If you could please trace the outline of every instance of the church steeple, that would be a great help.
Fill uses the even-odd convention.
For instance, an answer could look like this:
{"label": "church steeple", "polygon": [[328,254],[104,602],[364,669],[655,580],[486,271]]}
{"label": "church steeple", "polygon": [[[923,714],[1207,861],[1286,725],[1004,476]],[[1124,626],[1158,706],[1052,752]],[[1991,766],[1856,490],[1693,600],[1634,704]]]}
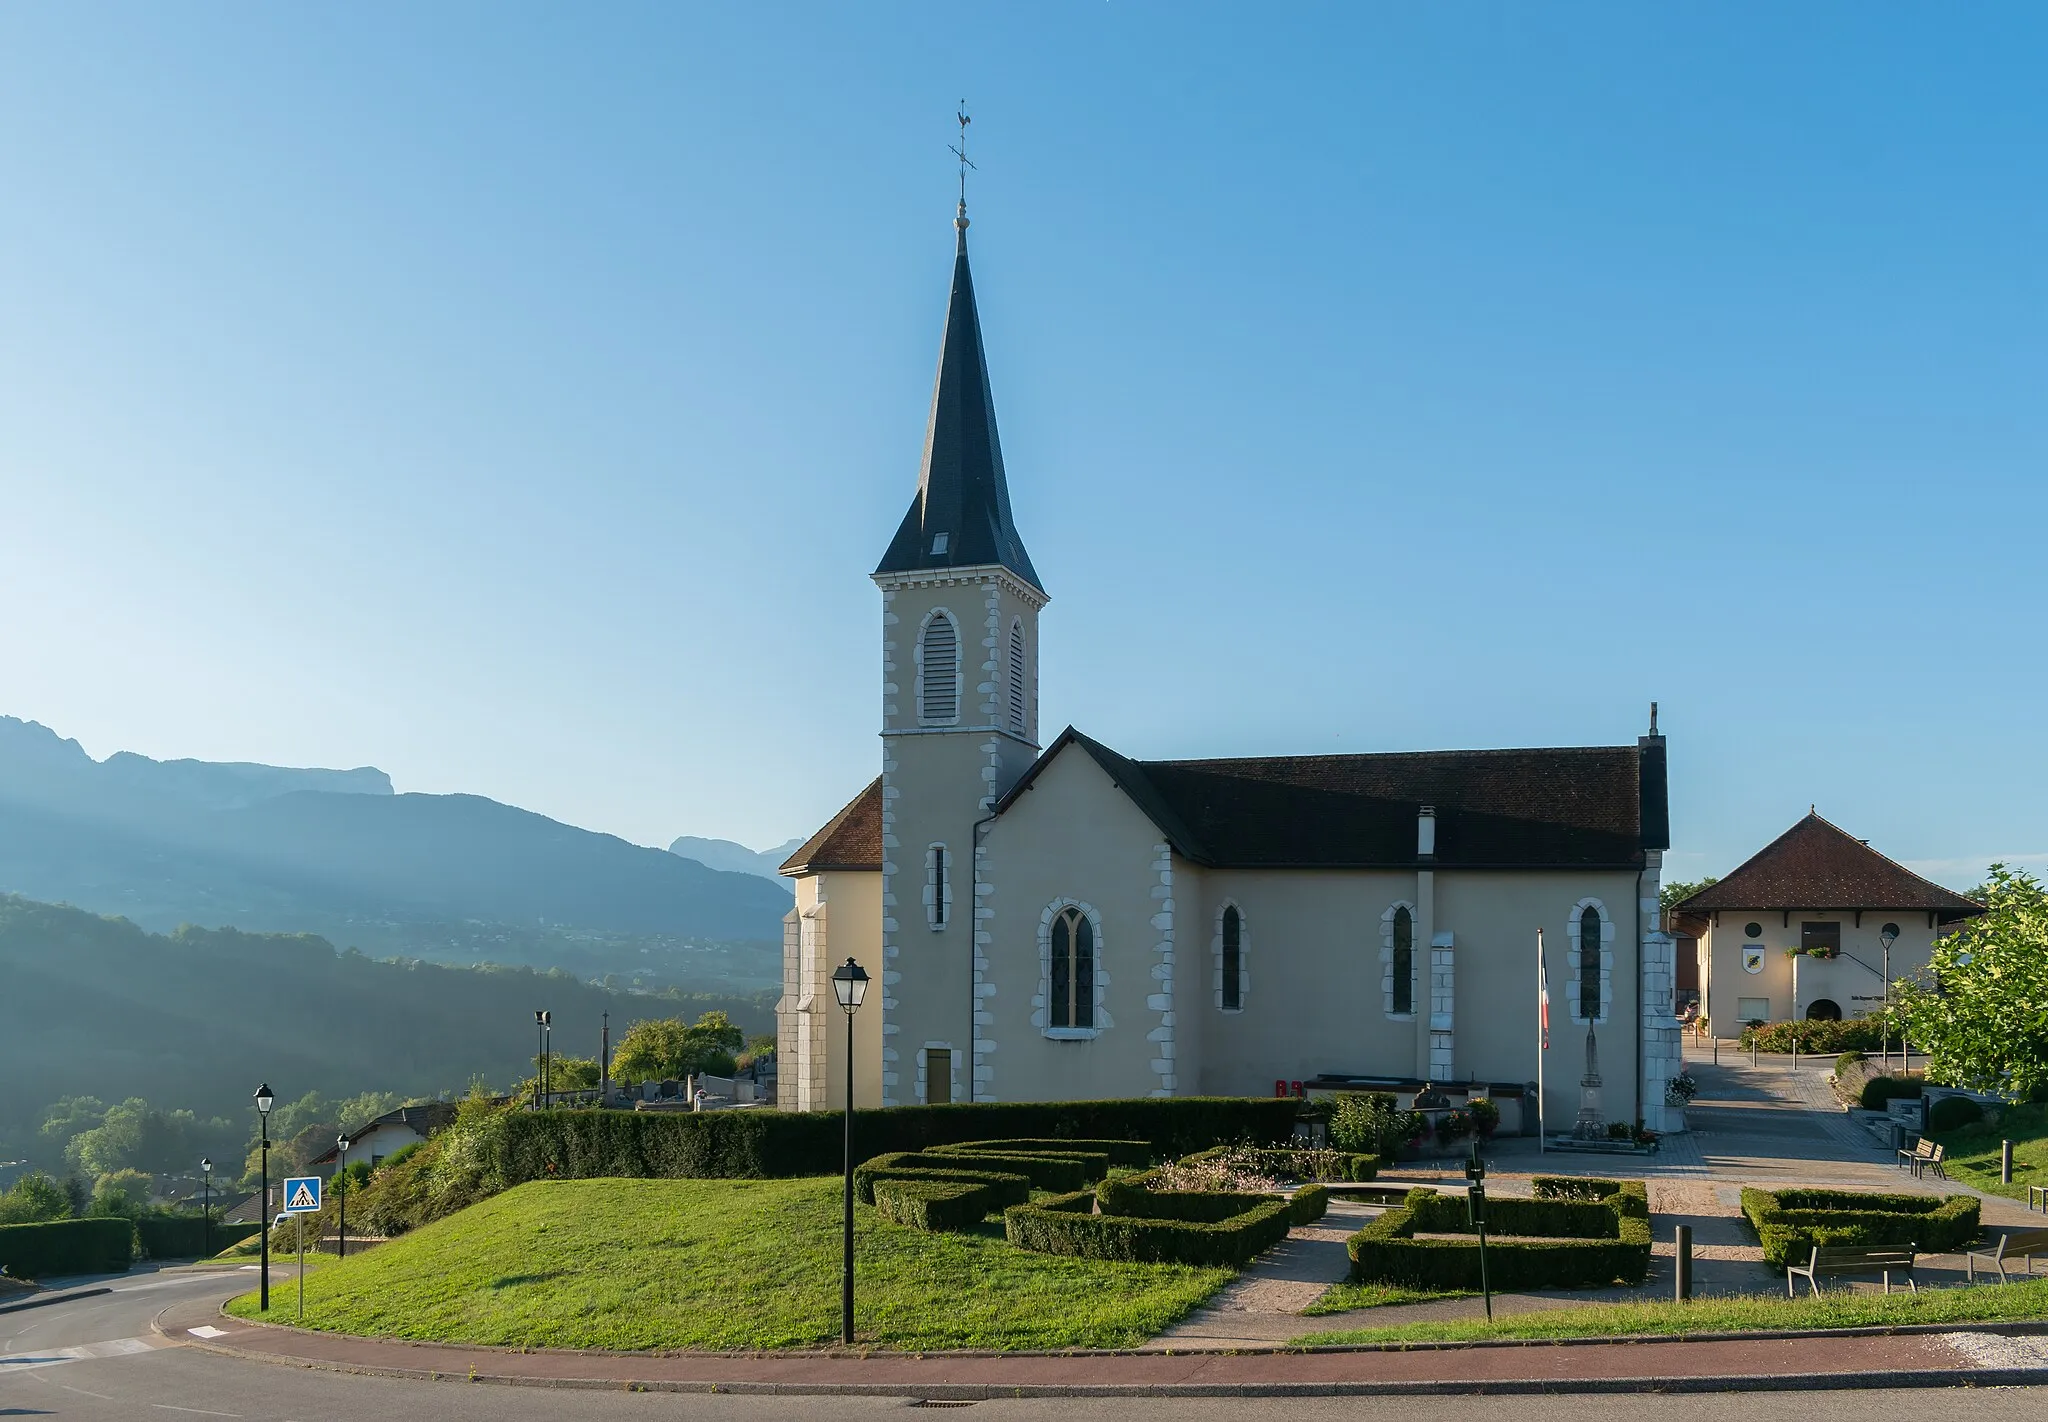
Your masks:
{"label": "church steeple", "polygon": [[930,411],[918,491],[876,571],[877,575],[943,568],[1000,565],[1042,593],[1042,587],[1013,521],[966,245],[967,219],[963,200],[956,217],[956,256],[944,335]]}

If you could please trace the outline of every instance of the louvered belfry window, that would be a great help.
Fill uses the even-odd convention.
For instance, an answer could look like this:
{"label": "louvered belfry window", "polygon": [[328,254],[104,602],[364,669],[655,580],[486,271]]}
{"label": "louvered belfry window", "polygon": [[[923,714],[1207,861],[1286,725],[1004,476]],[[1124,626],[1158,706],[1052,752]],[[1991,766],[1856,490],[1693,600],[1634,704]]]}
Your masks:
{"label": "louvered belfry window", "polygon": [[1020,621],[1013,621],[1010,633],[1008,689],[1008,714],[1011,732],[1019,736],[1026,735],[1027,708],[1024,630]]}
{"label": "louvered belfry window", "polygon": [[1602,924],[1598,909],[1589,906],[1581,913],[1579,938],[1580,1000],[1580,1017],[1590,1022],[1600,1019],[1601,1001],[1601,974]]}
{"label": "louvered belfry window", "polygon": [[1095,967],[1095,944],[1092,923],[1078,908],[1063,909],[1052,924],[1049,996],[1049,1024],[1056,1028],[1093,1028],[1093,983]]}
{"label": "louvered belfry window", "polygon": [[1392,1010],[1395,1014],[1411,1014],[1414,1010],[1413,988],[1414,984],[1413,919],[1406,906],[1396,909],[1393,925],[1393,943],[1391,968]]}
{"label": "louvered belfry window", "polygon": [[956,720],[958,713],[958,633],[951,616],[941,611],[932,617],[924,629],[921,665],[921,694],[920,719],[927,724],[946,724]]}

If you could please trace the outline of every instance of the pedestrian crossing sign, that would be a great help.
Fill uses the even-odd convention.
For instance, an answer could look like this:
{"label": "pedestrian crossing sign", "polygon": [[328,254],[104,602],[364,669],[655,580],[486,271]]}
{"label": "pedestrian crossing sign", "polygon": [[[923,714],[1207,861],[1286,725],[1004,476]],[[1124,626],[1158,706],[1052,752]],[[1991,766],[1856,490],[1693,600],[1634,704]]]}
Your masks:
{"label": "pedestrian crossing sign", "polygon": [[321,1192],[322,1182],[319,1177],[294,1177],[284,1181],[285,1201],[283,1209],[285,1213],[317,1213],[321,1206]]}

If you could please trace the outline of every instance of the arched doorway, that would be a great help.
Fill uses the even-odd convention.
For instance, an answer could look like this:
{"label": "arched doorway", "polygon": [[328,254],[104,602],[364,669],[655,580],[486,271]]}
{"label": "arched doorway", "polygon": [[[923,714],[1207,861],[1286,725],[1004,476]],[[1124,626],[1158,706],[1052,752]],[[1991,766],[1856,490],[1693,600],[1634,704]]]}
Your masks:
{"label": "arched doorway", "polygon": [[1820,1021],[1842,1021],[1842,1012],[1838,1004],[1830,999],[1822,998],[1814,1001],[1808,1006],[1805,1015],[1807,1020]]}

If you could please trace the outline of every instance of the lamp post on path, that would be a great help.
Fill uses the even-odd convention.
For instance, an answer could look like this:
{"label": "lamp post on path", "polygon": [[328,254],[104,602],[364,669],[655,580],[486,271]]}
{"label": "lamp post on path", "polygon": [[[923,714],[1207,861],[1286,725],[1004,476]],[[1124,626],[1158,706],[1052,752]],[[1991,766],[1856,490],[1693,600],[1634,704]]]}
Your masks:
{"label": "lamp post on path", "polygon": [[202,1197],[203,1235],[205,1251],[208,1256],[212,1256],[211,1243],[210,1183],[214,1163],[209,1158],[203,1158],[201,1163],[202,1175]]}
{"label": "lamp post on path", "polygon": [[835,995],[847,1018],[846,1093],[844,1140],[842,1343],[850,1346],[854,1340],[854,1191],[853,1168],[854,1068],[854,1017],[863,1000],[869,977],[854,958],[850,958],[832,974]]}
{"label": "lamp post on path", "polygon": [[276,1098],[268,1083],[260,1084],[254,1098],[259,1115],[261,1137],[260,1154],[261,1204],[259,1214],[261,1230],[261,1256],[259,1298],[259,1310],[268,1312],[269,1303],[270,1209],[267,1166],[270,1143],[267,1132],[267,1120]]}
{"label": "lamp post on path", "polygon": [[349,1134],[344,1131],[337,1137],[337,1166],[335,1181],[338,1205],[338,1231],[337,1258],[345,1258],[346,1244],[346,1156],[353,1142]]}

